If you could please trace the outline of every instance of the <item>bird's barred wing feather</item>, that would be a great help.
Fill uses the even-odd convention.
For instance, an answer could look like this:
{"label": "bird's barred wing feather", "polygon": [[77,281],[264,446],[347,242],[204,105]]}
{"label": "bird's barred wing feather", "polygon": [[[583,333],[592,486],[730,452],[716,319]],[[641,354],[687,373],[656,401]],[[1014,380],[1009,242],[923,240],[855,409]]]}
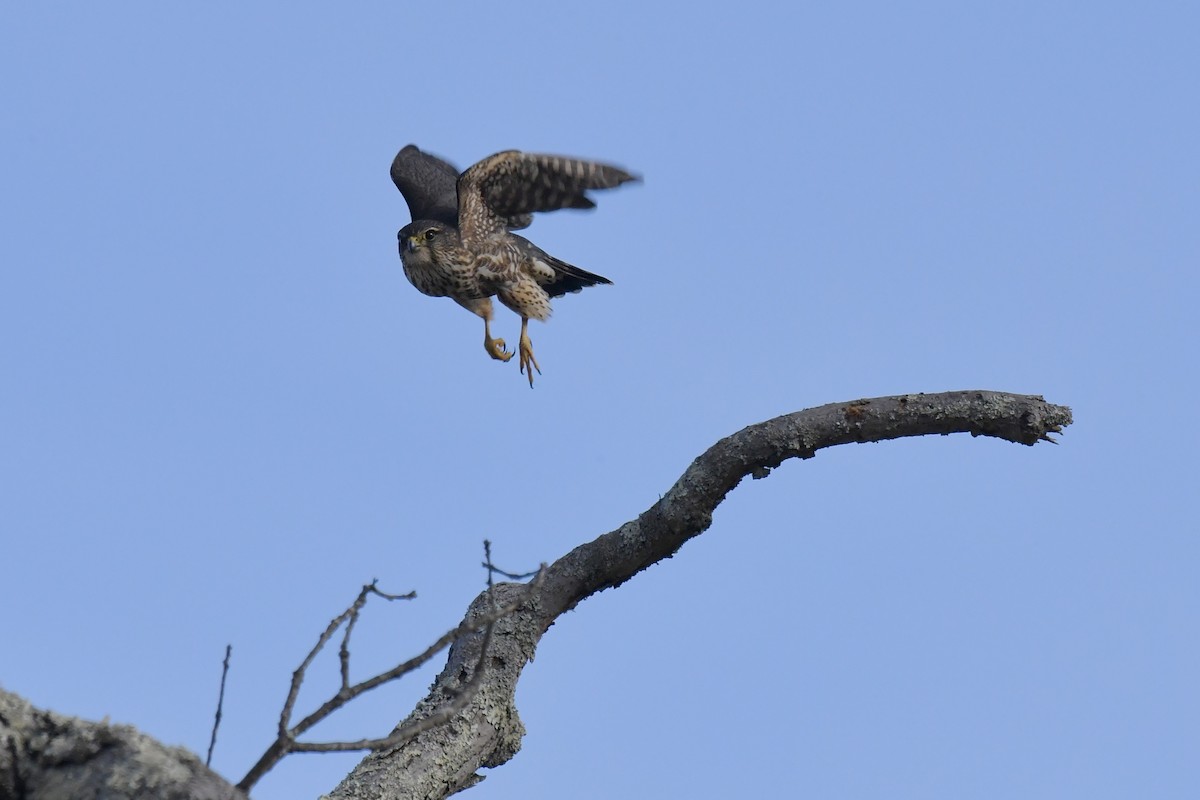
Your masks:
{"label": "bird's barred wing feather", "polygon": [[568,208],[587,209],[596,204],[585,194],[588,190],[614,188],[626,182],[637,180],[636,176],[612,165],[551,155],[529,154],[511,150],[495,154],[470,167],[458,180],[459,230],[465,242],[513,227],[506,223],[513,218],[537,212]]}

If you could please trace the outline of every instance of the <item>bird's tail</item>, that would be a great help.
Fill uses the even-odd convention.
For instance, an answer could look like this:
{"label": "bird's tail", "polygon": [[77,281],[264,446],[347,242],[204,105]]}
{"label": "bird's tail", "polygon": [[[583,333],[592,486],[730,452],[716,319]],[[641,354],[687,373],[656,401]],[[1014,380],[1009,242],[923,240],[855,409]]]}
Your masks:
{"label": "bird's tail", "polygon": [[611,280],[568,263],[550,255],[522,237],[513,234],[514,238],[520,240],[530,256],[548,265],[555,273],[553,281],[540,284],[551,298],[570,293],[578,292],[587,287],[603,284],[612,284]]}

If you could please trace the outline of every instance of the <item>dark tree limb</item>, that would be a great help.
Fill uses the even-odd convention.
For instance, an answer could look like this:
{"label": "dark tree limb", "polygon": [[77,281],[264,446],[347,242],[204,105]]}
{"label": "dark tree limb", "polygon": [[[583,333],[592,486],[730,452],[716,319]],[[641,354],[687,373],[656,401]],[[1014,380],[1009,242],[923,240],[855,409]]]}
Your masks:
{"label": "dark tree limb", "polygon": [[[1070,409],[1045,402],[1041,397],[985,391],[968,391],[880,398],[839,403],[781,416],[746,428],[716,443],[695,460],[664,496],[636,519],[571,551],[545,569],[536,585],[502,584],[495,588],[509,594],[502,602],[521,602],[518,610],[498,622],[486,665],[488,673],[469,704],[444,725],[433,727],[400,746],[370,755],[331,793],[332,800],[358,800],[390,798],[443,798],[483,780],[476,770],[505,763],[518,751],[524,731],[513,702],[516,683],[543,634],[558,617],[588,596],[620,584],[679,549],[686,541],[708,529],[716,506],[746,476],[762,478],[788,458],[812,458],[818,450],[836,445],[934,434],[967,433],[1029,445],[1048,440],[1072,421]],[[481,644],[477,631],[454,642],[447,665],[430,692],[400,727],[440,712],[472,677]],[[486,596],[480,595],[468,613],[468,620],[487,609]]]}

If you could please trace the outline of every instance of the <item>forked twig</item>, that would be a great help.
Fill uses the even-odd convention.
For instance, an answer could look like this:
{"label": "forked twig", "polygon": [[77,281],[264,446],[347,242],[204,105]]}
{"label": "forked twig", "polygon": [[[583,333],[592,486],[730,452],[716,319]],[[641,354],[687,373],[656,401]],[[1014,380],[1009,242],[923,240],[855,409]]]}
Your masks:
{"label": "forked twig", "polygon": [[[295,672],[280,717],[276,739],[237,786],[246,792],[281,759],[292,752],[326,752],[385,749],[402,743],[449,720],[469,703],[482,683],[487,653],[495,623],[521,606],[523,599],[500,606],[493,605],[488,612],[471,621],[466,621],[444,634],[420,653],[388,670],[354,684],[349,679],[350,657],[349,641],[360,612],[371,593],[389,600],[414,598],[415,592],[402,595],[390,595],[379,590],[374,581],[364,587],[348,609],[332,620]],[[357,697],[375,688],[415,671],[459,638],[480,631],[484,632],[480,653],[472,676],[458,691],[450,702],[429,716],[398,728],[387,736],[349,741],[321,742],[300,742],[298,737]],[[344,623],[345,629],[339,650],[340,688],[319,707],[295,724],[291,722],[297,697],[309,666]],[[493,573],[508,575],[491,564],[490,543],[485,543],[488,590],[493,588]],[[541,576],[539,571],[536,578],[530,585],[536,585]]]}

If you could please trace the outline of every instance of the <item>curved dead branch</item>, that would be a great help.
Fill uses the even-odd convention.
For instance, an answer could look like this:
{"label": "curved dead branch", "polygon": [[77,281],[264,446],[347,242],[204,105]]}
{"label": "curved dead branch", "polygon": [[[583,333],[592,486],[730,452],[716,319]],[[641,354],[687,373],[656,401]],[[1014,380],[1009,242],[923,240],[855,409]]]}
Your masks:
{"label": "curved dead branch", "polygon": [[[934,434],[967,433],[1029,445],[1048,440],[1072,421],[1070,409],[1045,402],[1041,397],[986,391],[968,391],[868,399],[832,404],[782,416],[748,427],[716,443],[692,463],[669,491],[638,518],[567,553],[544,570],[536,586],[500,584],[501,603],[521,602],[516,612],[498,621],[485,658],[481,632],[476,631],[455,641],[447,664],[427,696],[398,728],[410,727],[454,703],[468,684],[479,687],[469,703],[442,725],[425,730],[403,744],[368,756],[330,795],[336,800],[445,797],[483,780],[477,769],[502,765],[518,751],[524,730],[513,702],[516,683],[544,633],[559,616],[590,595],[622,583],[675,551],[710,526],[714,509],[744,477],[762,478],[788,458],[812,458],[818,450],[835,445]],[[487,612],[489,602],[483,594],[472,605],[464,624]],[[482,681],[472,680],[478,664],[488,671]]]}

